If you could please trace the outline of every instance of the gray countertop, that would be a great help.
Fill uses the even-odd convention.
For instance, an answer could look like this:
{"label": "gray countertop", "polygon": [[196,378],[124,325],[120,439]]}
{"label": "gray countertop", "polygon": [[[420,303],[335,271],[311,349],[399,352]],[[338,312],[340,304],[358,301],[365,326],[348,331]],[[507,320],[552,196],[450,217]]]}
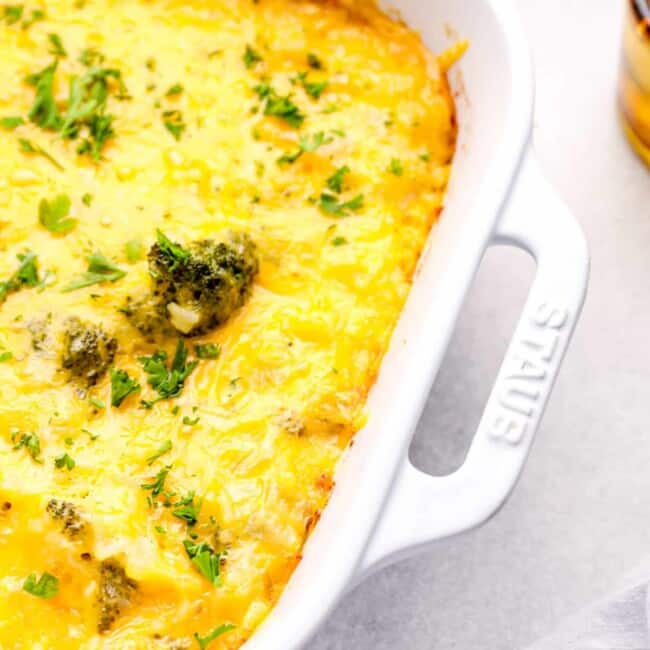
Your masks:
{"label": "gray countertop", "polygon": [[[549,633],[563,618],[613,589],[650,551],[650,252],[650,174],[630,151],[618,128],[614,98],[624,0],[518,0],[534,55],[538,90],[534,139],[541,165],[582,224],[592,251],[592,277],[586,306],[522,479],[505,508],[482,529],[440,544],[435,550],[393,566],[373,576],[344,599],[309,648],[313,650],[475,650],[516,650]],[[489,251],[461,315],[455,335],[419,427],[411,452],[415,464],[434,473],[446,473],[460,463],[479,417],[533,274],[533,265],[522,252],[494,248]]]}

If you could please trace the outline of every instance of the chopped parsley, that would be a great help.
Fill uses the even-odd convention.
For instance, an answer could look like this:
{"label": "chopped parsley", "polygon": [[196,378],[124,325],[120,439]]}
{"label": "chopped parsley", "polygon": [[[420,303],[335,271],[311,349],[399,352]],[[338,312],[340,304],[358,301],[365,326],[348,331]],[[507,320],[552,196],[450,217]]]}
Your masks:
{"label": "chopped parsley", "polygon": [[89,193],[84,193],[82,196],[82,203],[88,207],[90,207],[91,204],[93,200],[93,195]]}
{"label": "chopped parsley", "polygon": [[127,273],[119,267],[113,262],[104,256],[100,251],[96,251],[87,257],[88,263],[87,271],[78,278],[65,285],[61,291],[68,292],[96,284],[106,282],[114,282],[124,277]]}
{"label": "chopped parsley", "polygon": [[350,168],[346,165],[344,165],[336,170],[331,176],[326,179],[326,183],[328,187],[332,192],[341,193],[343,186],[344,177],[350,172]]}
{"label": "chopped parsley", "polygon": [[113,407],[119,407],[128,396],[139,391],[140,387],[139,383],[134,379],[130,377],[126,371],[115,368],[111,370],[111,403]]}
{"label": "chopped parsley", "polygon": [[58,130],[62,124],[62,119],[54,95],[53,87],[54,81],[54,77],[59,60],[55,60],[54,62],[39,72],[28,76],[25,80],[28,84],[35,87],[35,98],[28,114],[29,119],[40,127],[47,130]]}
{"label": "chopped parsley", "polygon": [[329,84],[327,80],[316,82],[309,82],[306,77],[302,79],[302,84],[305,91],[310,97],[317,100],[321,97],[322,93],[326,90]]}
{"label": "chopped parsley", "polygon": [[198,359],[216,359],[220,355],[221,347],[218,343],[206,343],[204,344],[195,344],[195,353]]}
{"label": "chopped parsley", "polygon": [[165,95],[167,97],[177,96],[183,93],[184,88],[183,87],[180,83],[175,83],[177,84],[172,85],[167,91]]}
{"label": "chopped parsley", "polygon": [[13,353],[10,351],[3,351],[5,352],[0,352],[0,363],[10,361],[13,357]]}
{"label": "chopped parsley", "polygon": [[313,135],[311,141],[308,136],[301,137],[299,141],[299,146],[297,150],[293,152],[283,154],[278,160],[278,164],[292,164],[298,160],[304,153],[315,151],[323,145],[331,143],[334,138],[324,136],[324,132],[320,131]]}
{"label": "chopped parsley", "polygon": [[8,116],[0,119],[0,126],[4,129],[9,130],[13,130],[25,123],[23,118],[19,116]]}
{"label": "chopped parsley", "polygon": [[10,25],[17,23],[22,17],[24,9],[24,5],[5,5],[3,17],[6,23]]}
{"label": "chopped parsley", "polygon": [[179,141],[187,126],[183,121],[182,113],[179,110],[163,111],[163,122],[166,129],[171,133],[175,140]]}
{"label": "chopped parsley", "polygon": [[392,158],[389,165],[388,170],[391,173],[397,176],[402,176],[404,169],[402,164],[400,160],[395,158]]}
{"label": "chopped parsley", "polygon": [[195,416],[194,418],[190,418],[189,416],[185,416],[182,418],[182,422],[184,425],[193,426],[195,425],[199,422],[200,418],[199,416]]}
{"label": "chopped parsley", "polygon": [[187,352],[183,339],[179,339],[174,356],[169,367],[167,367],[167,353],[159,350],[150,356],[139,357],[139,360],[148,376],[148,383],[158,393],[158,397],[153,400],[143,401],[144,408],[151,408],[156,402],[177,396],[181,393],[185,381],[197,365],[198,361],[187,362]]}
{"label": "chopped parsley", "polygon": [[105,403],[101,400],[95,397],[90,397],[89,400],[93,407],[100,410],[105,408]]}
{"label": "chopped parsley", "polygon": [[201,504],[194,504],[195,493],[191,491],[177,503],[176,502],[175,507],[171,512],[172,515],[186,522],[188,527],[192,527],[197,523]]}
{"label": "chopped parsley", "polygon": [[20,149],[24,153],[32,154],[43,157],[49,161],[60,170],[64,170],[64,167],[53,157],[45,150],[41,147],[24,138],[19,138]]}
{"label": "chopped parsley", "polygon": [[76,465],[74,458],[70,457],[68,453],[65,453],[57,457],[56,457],[54,462],[56,468],[61,469],[65,468],[69,471],[73,469]]}
{"label": "chopped parsley", "polygon": [[431,159],[431,155],[429,152],[425,152],[421,154],[419,154],[419,158],[424,162],[429,162]]}
{"label": "chopped parsley", "polygon": [[19,437],[19,432],[17,432],[12,435],[12,442],[14,442],[14,450],[25,448],[34,461],[40,463],[44,462],[39,457],[41,453],[40,439],[36,433],[22,433]]}
{"label": "chopped parsley", "polygon": [[30,18],[23,21],[21,27],[26,30],[34,23],[41,20],[45,20],[45,12],[39,9],[31,10],[31,14]]}
{"label": "chopped parsley", "polygon": [[340,202],[335,195],[324,192],[320,195],[319,206],[321,211],[330,216],[343,217],[348,215],[350,211],[357,211],[363,207],[363,196],[359,195],[346,202]]}
{"label": "chopped parsley", "polygon": [[185,540],[183,544],[189,558],[202,575],[204,575],[214,586],[220,586],[222,583],[220,575],[220,554],[215,552],[213,548],[205,542],[197,543],[190,540]]}
{"label": "chopped parsley", "polygon": [[165,454],[172,450],[172,440],[167,440],[162,444],[154,454],[147,459],[147,464],[150,465],[154,463],[158,459]]}
{"label": "chopped parsley", "polygon": [[41,281],[38,275],[37,256],[29,250],[24,253],[16,255],[20,264],[14,274],[7,281],[0,281],[0,303],[5,299],[8,294],[19,290],[23,287],[38,287]]}
{"label": "chopped parsley", "polygon": [[200,650],[206,650],[211,642],[220,636],[236,628],[236,626],[229,624],[222,624],[203,637],[201,637],[198,633],[194,632],[194,636],[199,646]]}
{"label": "chopped parsley", "polygon": [[54,33],[48,34],[48,39],[51,45],[51,49],[48,52],[56,57],[67,57],[67,52],[64,47],[61,38],[58,34]]}
{"label": "chopped parsley", "polygon": [[93,65],[102,63],[105,59],[104,55],[95,48],[87,48],[81,51],[79,58],[79,62],[88,67]]}
{"label": "chopped parsley", "polygon": [[127,261],[132,264],[133,264],[142,259],[143,255],[143,246],[141,241],[137,240],[129,240],[125,245],[125,250]]}
{"label": "chopped parsley", "polygon": [[23,590],[32,595],[44,599],[49,599],[57,595],[59,591],[59,583],[58,578],[48,572],[44,572],[39,579],[36,573],[31,573],[25,580],[23,584]]}
{"label": "chopped parsley", "polygon": [[171,468],[171,466],[164,466],[149,483],[144,483],[139,486],[143,489],[151,491],[151,497],[157,497],[164,491],[165,482]]}
{"label": "chopped parsley", "polygon": [[62,234],[66,234],[72,231],[78,223],[76,219],[68,217],[71,205],[70,199],[65,193],[57,196],[50,201],[44,198],[40,200],[38,212],[39,223],[49,231],[55,233]]}
{"label": "chopped parsley", "polygon": [[307,54],[307,62],[310,68],[319,70],[323,68],[323,64],[320,58],[315,54],[311,52]]}
{"label": "chopped parsley", "polygon": [[254,88],[260,99],[266,101],[264,114],[268,116],[274,116],[282,119],[294,128],[299,128],[305,120],[305,116],[300,110],[298,106],[292,101],[291,96],[280,96],[276,92],[268,83],[264,82]]}
{"label": "chopped parsley", "polygon": [[333,238],[331,244],[336,247],[344,245],[348,243],[346,238],[341,236],[336,236],[338,237]]}
{"label": "chopped parsley", "polygon": [[245,65],[247,69],[251,69],[259,62],[263,60],[260,54],[256,51],[249,45],[247,45],[243,56],[243,60]]}

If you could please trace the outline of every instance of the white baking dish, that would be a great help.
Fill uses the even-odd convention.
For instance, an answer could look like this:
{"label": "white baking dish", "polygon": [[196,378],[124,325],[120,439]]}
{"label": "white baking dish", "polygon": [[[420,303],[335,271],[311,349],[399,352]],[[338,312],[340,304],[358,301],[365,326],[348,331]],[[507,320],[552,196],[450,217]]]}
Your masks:
{"label": "white baking dish", "polygon": [[[392,6],[411,27],[420,32],[431,50],[440,51],[460,36],[471,40],[470,50],[449,76],[457,96],[460,138],[444,214],[432,232],[408,301],[368,402],[369,420],[340,464],[333,496],[304,551],[304,557],[273,612],[246,646],[246,650],[289,650],[302,647],[345,591],[375,569],[430,543],[481,524],[499,508],[514,486],[523,465],[584,299],[588,275],[588,253],[583,235],[567,209],[542,178],[531,153],[529,141],[533,102],[533,80],[527,47],[517,15],[509,0],[393,0]],[[414,468],[408,458],[409,444],[450,337],[462,302],[487,245],[510,244],[527,250],[537,260],[537,275],[464,465],[449,477],[431,477]]]}

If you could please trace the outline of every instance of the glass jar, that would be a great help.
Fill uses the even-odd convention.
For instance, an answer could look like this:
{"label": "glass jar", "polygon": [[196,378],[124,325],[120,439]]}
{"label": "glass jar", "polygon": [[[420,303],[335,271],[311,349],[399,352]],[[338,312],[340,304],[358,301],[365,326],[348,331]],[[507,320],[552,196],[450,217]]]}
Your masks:
{"label": "glass jar", "polygon": [[628,5],[623,37],[623,51],[619,87],[619,100],[624,130],[633,147],[645,162],[650,166],[650,0],[627,0]]}

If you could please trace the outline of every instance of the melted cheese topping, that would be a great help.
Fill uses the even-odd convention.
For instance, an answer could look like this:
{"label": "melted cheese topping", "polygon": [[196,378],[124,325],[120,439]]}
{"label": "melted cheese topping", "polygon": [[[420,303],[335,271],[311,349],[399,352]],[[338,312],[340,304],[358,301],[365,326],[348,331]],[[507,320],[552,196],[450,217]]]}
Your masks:
{"label": "melted cheese topping", "polygon": [[[297,563],[306,537],[327,500],[337,459],[364,421],[364,404],[407,294],[419,253],[441,208],[455,141],[454,113],[444,74],[463,47],[438,59],[426,51],[416,35],[366,3],[221,0],[48,0],[46,6],[27,2],[17,22],[8,11],[0,22],[1,117],[23,115],[25,124],[0,131],[0,280],[8,280],[18,267],[17,254],[35,252],[43,285],[11,291],[0,307],[0,587],[0,648],[199,648],[194,633],[204,636],[222,622],[237,626],[209,643],[210,650],[239,648],[273,606]],[[192,359],[195,342],[221,344],[219,359],[200,359],[180,394],[145,410],[139,400],[156,397],[138,358],[162,348],[172,352],[176,338],[154,346],[133,329],[121,311],[127,297],[145,294],[151,285],[146,258],[130,264],[124,247],[131,240],[150,248],[157,228],[181,244],[235,230],[247,232],[258,246],[261,267],[248,302],[219,329],[187,343]],[[54,61],[48,33],[58,35],[68,56],[59,57],[53,93],[64,114],[70,78],[86,71],[78,56],[89,47],[102,53],[104,67],[119,69],[130,98],[107,98],[115,134],[102,149],[99,162],[76,152],[81,139],[69,140],[26,120],[36,92],[24,79]],[[63,329],[71,316],[99,325],[119,341],[114,365],[139,381],[143,389],[113,408],[109,374],[89,389],[61,369]],[[117,562],[137,585],[107,632],[98,632],[101,562]],[[98,250],[128,273],[123,278],[65,293],[61,288],[87,270],[87,255]],[[67,194],[76,226],[68,233],[52,233],[38,222],[39,201]],[[221,586],[213,585],[189,558],[182,544],[192,535],[221,552]],[[306,117],[299,130],[280,117],[265,114],[266,99],[252,88],[266,80],[280,97],[288,95]],[[45,509],[52,498],[73,504],[84,521],[82,534],[72,534]],[[41,599],[22,588],[28,575],[47,572],[58,579],[58,595]],[[192,527],[162,502],[175,502],[191,490],[201,511]],[[362,195],[362,206],[338,216],[322,211],[319,198],[325,190],[344,203]],[[279,156],[297,151],[300,136],[312,141],[321,132],[322,145],[281,166]],[[142,488],[167,466],[166,497]],[[326,180],[341,166],[349,167],[340,194],[327,189]],[[176,110],[186,127],[177,141],[163,122]],[[21,149],[20,138],[42,148],[57,162]],[[247,44],[262,58],[244,63]],[[307,88],[327,80],[319,98]],[[23,443],[35,433],[41,450]],[[24,25],[39,8],[46,17]],[[65,453],[75,462],[70,469],[60,459]],[[183,92],[166,94],[177,83]]]}

